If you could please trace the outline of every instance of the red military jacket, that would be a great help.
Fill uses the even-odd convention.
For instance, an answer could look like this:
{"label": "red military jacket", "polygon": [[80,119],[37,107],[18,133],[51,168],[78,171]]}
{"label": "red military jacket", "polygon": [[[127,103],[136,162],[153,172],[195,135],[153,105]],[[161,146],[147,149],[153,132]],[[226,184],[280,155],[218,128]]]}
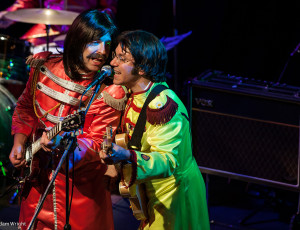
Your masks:
{"label": "red military jacket", "polygon": [[[75,165],[70,160],[70,171],[74,170],[74,181],[70,180],[70,192],[73,184],[73,195],[70,216],[70,225],[74,230],[101,229],[105,230],[113,229],[113,221],[111,199],[110,194],[105,183],[105,173],[107,169],[106,165],[101,163],[98,153],[100,149],[106,127],[111,125],[115,133],[120,120],[121,111],[124,109],[127,98],[124,89],[120,86],[112,85],[106,87],[98,97],[94,100],[89,109],[86,116],[83,131],[77,138],[78,147],[74,150],[74,157]],[[26,88],[17,103],[12,119],[12,134],[18,133],[22,133],[29,137],[33,134],[37,126],[52,127],[66,116],[77,110],[82,93],[86,87],[93,79],[89,76],[83,76],[83,79],[78,81],[72,81],[64,72],[63,64],[61,55],[53,55],[49,52],[44,52],[35,55],[33,58],[28,59],[32,67],[29,79],[27,83]],[[47,197],[35,223],[36,229],[63,229],[65,222],[65,177],[64,173],[60,172],[55,181],[55,185]],[[32,187],[28,196],[22,200],[19,221],[23,230],[27,228],[34,214],[35,209],[42,194],[36,186]],[[86,100],[90,94],[83,96],[83,100]],[[34,77],[35,70],[37,74],[36,80]],[[48,175],[50,180],[51,174],[51,169]],[[72,172],[69,177],[72,178]]]}

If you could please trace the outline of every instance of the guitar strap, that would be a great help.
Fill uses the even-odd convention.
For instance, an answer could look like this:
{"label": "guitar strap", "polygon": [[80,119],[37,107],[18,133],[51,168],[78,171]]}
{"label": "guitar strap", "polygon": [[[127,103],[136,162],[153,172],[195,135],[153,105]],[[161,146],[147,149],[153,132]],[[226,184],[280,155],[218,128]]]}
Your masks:
{"label": "guitar strap", "polygon": [[157,85],[152,89],[150,93],[146,99],[144,104],[142,108],[136,124],[131,138],[128,144],[128,148],[131,149],[136,150],[140,150],[141,148],[141,139],[143,135],[143,133],[145,129],[146,120],[147,116],[146,111],[147,108],[149,103],[160,93],[164,90],[169,88],[163,85]]}

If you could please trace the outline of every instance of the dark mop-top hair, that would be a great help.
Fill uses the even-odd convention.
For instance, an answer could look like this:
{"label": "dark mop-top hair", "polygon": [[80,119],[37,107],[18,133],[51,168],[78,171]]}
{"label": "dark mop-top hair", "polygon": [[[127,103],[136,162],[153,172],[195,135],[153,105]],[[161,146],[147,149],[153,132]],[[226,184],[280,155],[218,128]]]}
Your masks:
{"label": "dark mop-top hair", "polygon": [[121,44],[122,50],[126,52],[126,49],[128,49],[132,55],[134,59],[135,68],[132,74],[137,74],[138,70],[143,70],[145,73],[144,77],[154,82],[166,82],[166,68],[168,59],[167,54],[165,47],[162,43],[154,34],[141,30],[136,30],[134,31],[124,31],[118,36],[116,44]]}
{"label": "dark mop-top hair", "polygon": [[87,44],[93,41],[98,40],[104,35],[108,33],[111,37],[112,41],[112,45],[111,50],[115,49],[113,41],[115,40],[117,33],[117,27],[107,13],[102,12],[97,10],[87,10],[76,17],[74,21],[70,27],[67,33],[64,43],[64,50],[63,59],[64,69],[66,73],[71,79],[75,80],[79,80],[82,76],[78,73],[79,69],[87,71],[83,61],[83,52]]}

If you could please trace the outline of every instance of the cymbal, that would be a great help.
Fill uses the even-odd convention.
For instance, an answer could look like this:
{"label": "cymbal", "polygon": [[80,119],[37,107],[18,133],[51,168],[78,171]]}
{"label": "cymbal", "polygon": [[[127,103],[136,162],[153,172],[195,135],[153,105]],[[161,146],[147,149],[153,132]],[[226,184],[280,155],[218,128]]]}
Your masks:
{"label": "cymbal", "polygon": [[[37,38],[45,37],[47,36],[46,29],[46,25],[44,24],[36,24],[28,30],[25,34],[20,37],[20,39],[25,40]],[[49,32],[49,36],[59,35],[61,33],[55,29],[50,27]]]}
{"label": "cymbal", "polygon": [[6,13],[4,17],[14,21],[21,22],[37,24],[56,25],[71,25],[74,20],[79,14],[79,13],[69,11],[61,10],[56,10],[44,8],[32,8],[28,9],[22,9]]}
{"label": "cymbal", "polygon": [[53,42],[55,42],[57,46],[62,47],[63,47],[65,38],[66,38],[66,34],[62,34],[58,36],[53,39]]}
{"label": "cymbal", "polygon": [[65,40],[66,36],[66,34],[61,34],[63,35],[60,35],[54,38],[53,41],[56,42],[63,42]]}

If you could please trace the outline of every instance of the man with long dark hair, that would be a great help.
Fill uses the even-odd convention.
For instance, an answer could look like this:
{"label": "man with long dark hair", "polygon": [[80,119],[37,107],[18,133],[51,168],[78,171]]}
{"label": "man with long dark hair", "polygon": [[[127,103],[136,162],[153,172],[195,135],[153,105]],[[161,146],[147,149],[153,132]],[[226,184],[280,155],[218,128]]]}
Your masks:
{"label": "man with long dark hair", "polygon": [[126,86],[131,92],[122,120],[121,126],[124,133],[128,133],[129,137],[128,150],[114,143],[110,155],[103,151],[99,152],[101,157],[105,162],[113,161],[115,163],[122,161],[121,193],[127,195],[132,203],[133,212],[137,218],[141,220],[141,229],[196,230],[209,230],[209,223],[205,192],[205,187],[201,173],[192,154],[190,126],[188,114],[184,105],[175,93],[169,89],[165,81],[166,77],[167,53],[165,47],[157,37],[145,31],[125,31],[118,37],[113,59],[110,64],[114,67],[114,84]]}
{"label": "man with long dark hair", "polygon": [[[95,10],[90,10],[82,13],[75,19],[66,36],[63,55],[46,52],[38,53],[26,60],[31,67],[30,77],[25,90],[19,99],[12,118],[12,133],[14,137],[14,143],[9,159],[15,167],[22,169],[25,164],[24,154],[25,150],[25,144],[39,127],[51,129],[54,125],[64,120],[66,116],[76,111],[82,98],[86,105],[91,98],[91,90],[82,97],[82,94],[104,64],[109,62],[114,39],[117,33],[117,29],[110,17],[105,13]],[[101,163],[98,153],[100,151],[106,127],[111,126],[114,133],[119,123],[121,111],[125,107],[126,93],[121,86],[111,85],[104,88],[101,94],[96,96],[85,117],[83,132],[76,137],[77,146],[70,156],[69,166],[70,174],[70,222],[72,229],[90,229],[104,230],[113,229],[113,219],[110,193],[105,182],[106,175],[115,176],[113,168]],[[26,183],[23,190],[19,222],[22,229],[26,229],[32,218],[39,201],[64,150],[59,143],[63,136],[58,135],[50,141],[47,132],[43,132],[40,144],[43,150],[36,153],[33,158],[39,165],[32,164],[32,172],[39,172]],[[63,229],[66,222],[66,202],[65,173],[63,168],[58,174],[54,184],[43,205],[41,210],[34,223],[34,229]]]}

